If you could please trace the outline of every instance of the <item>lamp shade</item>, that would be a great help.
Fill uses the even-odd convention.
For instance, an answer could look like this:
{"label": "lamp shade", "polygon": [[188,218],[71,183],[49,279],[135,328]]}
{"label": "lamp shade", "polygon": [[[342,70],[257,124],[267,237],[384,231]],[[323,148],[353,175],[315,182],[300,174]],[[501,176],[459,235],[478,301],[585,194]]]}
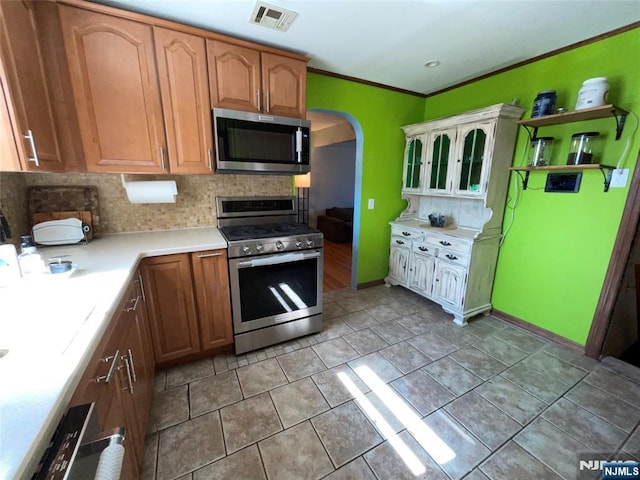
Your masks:
{"label": "lamp shade", "polygon": [[311,181],[310,172],[303,175],[296,175],[295,178],[295,187],[298,188],[309,188],[310,186]]}

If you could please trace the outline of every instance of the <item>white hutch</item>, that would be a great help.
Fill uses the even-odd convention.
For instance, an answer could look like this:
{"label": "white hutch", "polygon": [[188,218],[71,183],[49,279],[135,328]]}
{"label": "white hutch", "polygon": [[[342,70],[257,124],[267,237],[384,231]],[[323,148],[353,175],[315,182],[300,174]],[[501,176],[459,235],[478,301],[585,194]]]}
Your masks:
{"label": "white hutch", "polygon": [[[401,285],[441,305],[444,310],[453,315],[455,324],[465,325],[470,317],[489,311],[497,258],[502,232],[502,224],[518,121],[525,109],[512,105],[500,104],[457,115],[405,126],[406,143],[401,194],[408,202],[407,208],[391,225],[389,273],[385,280],[386,285]],[[447,222],[444,227],[430,227],[429,215],[433,213],[445,214]]]}

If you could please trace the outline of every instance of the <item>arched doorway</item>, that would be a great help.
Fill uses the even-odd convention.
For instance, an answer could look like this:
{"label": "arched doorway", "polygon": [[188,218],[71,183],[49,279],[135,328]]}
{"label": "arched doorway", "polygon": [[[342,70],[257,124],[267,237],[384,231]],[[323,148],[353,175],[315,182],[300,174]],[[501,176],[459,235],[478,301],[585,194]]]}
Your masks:
{"label": "arched doorway", "polygon": [[307,118],[312,122],[311,131],[312,150],[311,155],[311,185],[309,193],[309,221],[312,226],[316,226],[318,216],[324,214],[327,208],[338,207],[353,207],[353,230],[351,244],[351,262],[349,287],[357,288],[358,255],[360,226],[360,207],[361,199],[363,134],[359,122],[348,113],[322,109],[314,109],[307,112]]}

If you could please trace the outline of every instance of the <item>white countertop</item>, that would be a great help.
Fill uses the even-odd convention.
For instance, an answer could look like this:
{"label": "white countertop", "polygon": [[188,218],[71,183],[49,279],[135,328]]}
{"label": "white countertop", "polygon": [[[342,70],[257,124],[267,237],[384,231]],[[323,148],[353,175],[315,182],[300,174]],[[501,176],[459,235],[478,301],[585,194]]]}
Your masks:
{"label": "white countertop", "polygon": [[482,232],[478,230],[456,226],[440,228],[441,227],[433,227],[429,224],[429,220],[427,220],[416,218],[409,218],[401,219],[401,218],[389,223],[393,225],[399,225],[417,229],[424,230],[433,234],[443,234],[471,240],[476,239]]}
{"label": "white countertop", "polygon": [[84,245],[38,248],[46,263],[51,256],[67,255],[78,267],[70,277],[47,274],[22,279],[15,285],[0,289],[0,349],[8,347],[9,353],[0,359],[0,479],[29,479],[68,404],[83,373],[110,321],[119,300],[131,280],[140,259],[144,257],[226,248],[226,242],[216,227],[205,227],[151,232],[118,234],[102,237]]}

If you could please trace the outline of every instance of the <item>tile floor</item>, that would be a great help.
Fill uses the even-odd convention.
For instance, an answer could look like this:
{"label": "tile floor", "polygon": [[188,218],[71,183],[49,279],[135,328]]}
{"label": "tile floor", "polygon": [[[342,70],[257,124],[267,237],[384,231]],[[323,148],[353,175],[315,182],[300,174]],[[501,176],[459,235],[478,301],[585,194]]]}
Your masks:
{"label": "tile floor", "polygon": [[402,288],[382,286],[358,291],[346,289],[324,294],[324,332],[241,356],[225,355],[158,372],[142,478],[162,480],[247,479],[403,479],[407,478],[491,480],[600,478],[598,473],[586,471],[578,477],[578,454],[614,458],[636,455],[640,450],[640,371],[615,360],[599,362],[579,355],[493,317],[479,317],[461,329],[438,306]]}

